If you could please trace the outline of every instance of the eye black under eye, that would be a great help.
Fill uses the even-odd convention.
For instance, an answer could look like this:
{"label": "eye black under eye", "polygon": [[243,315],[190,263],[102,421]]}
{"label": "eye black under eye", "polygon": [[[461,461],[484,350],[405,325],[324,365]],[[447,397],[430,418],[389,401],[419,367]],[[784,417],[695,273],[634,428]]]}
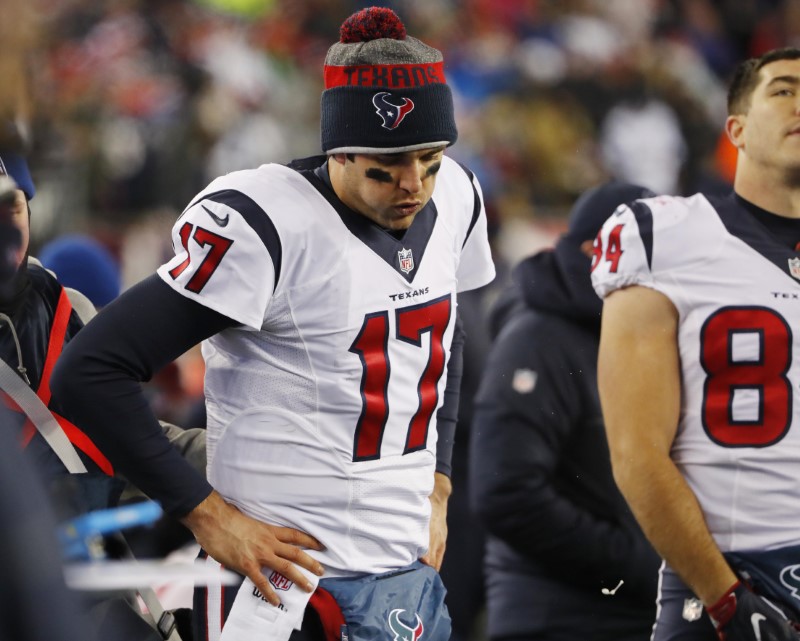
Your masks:
{"label": "eye black under eye", "polygon": [[436,174],[441,168],[441,161],[439,161],[429,167],[426,173],[427,176],[431,176]]}

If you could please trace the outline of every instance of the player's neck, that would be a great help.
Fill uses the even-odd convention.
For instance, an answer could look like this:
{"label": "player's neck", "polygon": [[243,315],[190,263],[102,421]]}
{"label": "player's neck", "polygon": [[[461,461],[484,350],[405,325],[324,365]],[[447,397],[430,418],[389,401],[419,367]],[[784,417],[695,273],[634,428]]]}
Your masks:
{"label": "player's neck", "polygon": [[791,176],[785,175],[778,175],[774,170],[768,173],[764,172],[742,171],[740,166],[734,182],[734,190],[738,195],[762,209],[779,216],[800,219],[800,175]]}

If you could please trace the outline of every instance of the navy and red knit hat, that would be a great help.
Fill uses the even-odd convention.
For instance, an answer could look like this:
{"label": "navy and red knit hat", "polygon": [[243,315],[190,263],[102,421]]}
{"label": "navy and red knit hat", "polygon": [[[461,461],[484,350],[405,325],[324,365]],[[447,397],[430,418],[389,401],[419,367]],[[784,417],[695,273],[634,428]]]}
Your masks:
{"label": "navy and red knit hat", "polygon": [[340,27],[340,41],[331,46],[326,56],[324,71],[325,88],[321,101],[321,128],[322,148],[325,153],[392,153],[453,144],[457,138],[452,95],[445,79],[443,57],[440,51],[408,35],[402,22],[390,8],[370,7],[351,15]]}

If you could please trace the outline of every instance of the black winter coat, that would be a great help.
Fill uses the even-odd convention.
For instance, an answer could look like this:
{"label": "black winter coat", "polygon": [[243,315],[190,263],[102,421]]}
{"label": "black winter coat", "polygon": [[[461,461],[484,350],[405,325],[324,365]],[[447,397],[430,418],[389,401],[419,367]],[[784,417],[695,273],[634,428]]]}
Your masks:
{"label": "black winter coat", "polygon": [[614,482],[597,389],[597,371],[601,302],[590,286],[589,263],[576,244],[563,238],[553,251],[542,252],[523,261],[514,271],[511,288],[499,299],[491,322],[496,335],[476,399],[471,437],[470,485],[472,506],[489,532],[485,561],[490,637],[512,636],[529,639],[568,640],[648,640],[654,619],[658,558],[643,535]]}

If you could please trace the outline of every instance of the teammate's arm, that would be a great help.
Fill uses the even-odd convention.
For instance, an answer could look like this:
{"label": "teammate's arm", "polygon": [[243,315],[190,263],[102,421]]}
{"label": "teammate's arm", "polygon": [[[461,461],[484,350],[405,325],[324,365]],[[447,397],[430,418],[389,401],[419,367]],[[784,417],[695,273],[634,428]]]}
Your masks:
{"label": "teammate's arm", "polygon": [[658,552],[707,606],[716,603],[737,580],[709,532],[697,499],[669,456],[678,425],[681,395],[680,369],[677,339],[678,316],[675,308],[666,296],[646,287],[634,286],[613,292],[604,301],[598,371],[598,383],[611,454],[614,478],[646,535]]}

